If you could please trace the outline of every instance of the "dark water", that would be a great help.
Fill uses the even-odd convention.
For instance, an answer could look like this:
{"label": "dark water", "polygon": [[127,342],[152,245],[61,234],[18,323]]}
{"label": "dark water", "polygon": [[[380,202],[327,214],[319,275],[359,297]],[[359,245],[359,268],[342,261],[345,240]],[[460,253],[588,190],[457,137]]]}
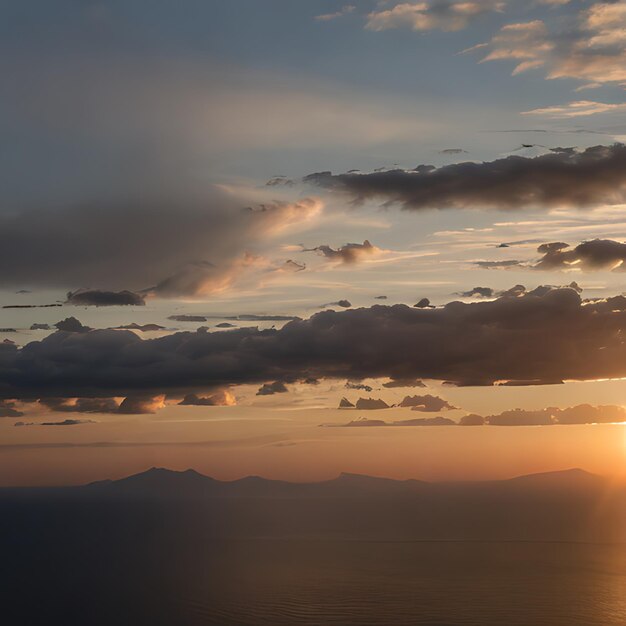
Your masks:
{"label": "dark water", "polygon": [[[406,543],[265,541],[237,543],[223,547],[212,566],[207,568],[197,561],[186,571],[176,599],[183,624],[365,624],[571,626],[623,626],[626,622],[626,547],[600,545],[499,543]],[[215,567],[222,572],[217,579]]]}
{"label": "dark water", "polygon": [[[504,626],[626,626],[626,544],[520,541],[390,541],[391,531],[381,529],[381,540],[360,537],[354,529],[340,537],[331,530],[309,534],[297,516],[302,502],[281,508],[273,501],[263,505],[281,516],[282,526],[257,513],[260,504],[228,507],[223,502],[186,507],[174,502],[137,504],[75,500],[10,500],[0,501],[0,625],[5,626],[159,626],[335,624],[355,625]],[[358,506],[344,522],[356,529],[362,509]],[[377,507],[390,506],[379,500]]]}

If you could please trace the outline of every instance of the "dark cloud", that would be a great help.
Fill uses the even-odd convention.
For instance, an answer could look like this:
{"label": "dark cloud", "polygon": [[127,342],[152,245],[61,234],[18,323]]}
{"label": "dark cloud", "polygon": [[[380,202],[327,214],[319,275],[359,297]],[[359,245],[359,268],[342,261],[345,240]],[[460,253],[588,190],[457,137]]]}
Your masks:
{"label": "dark cloud", "polygon": [[35,323],[31,325],[30,330],[50,330],[50,325],[46,323]]}
{"label": "dark cloud", "polygon": [[266,186],[271,187],[278,187],[283,186],[290,187],[294,186],[295,183],[296,182],[284,176],[277,176],[270,179],[266,182]]}
{"label": "dark cloud", "polygon": [[530,411],[519,409],[515,409],[502,412],[497,415],[492,415],[485,418],[486,423],[492,426],[514,426],[531,425],[535,426],[542,425],[551,425],[555,423],[551,413],[544,410],[534,411]]}
{"label": "dark cloud", "polygon": [[515,267],[524,266],[523,262],[518,260],[504,260],[500,261],[478,261],[474,264],[484,269],[510,269]]}
{"label": "dark cloud", "polygon": [[144,296],[130,291],[122,291],[118,292],[95,290],[82,289],[72,292],[68,292],[67,297],[66,304],[78,306],[145,306]]}
{"label": "dark cloud", "polygon": [[494,289],[487,287],[475,287],[468,291],[459,293],[458,295],[468,298],[470,297],[489,298],[493,297],[495,293]]}
{"label": "dark cloud", "polygon": [[0,418],[5,417],[20,417],[25,414],[21,411],[16,409],[14,403],[9,401],[0,401]]}
{"label": "dark cloud", "polygon": [[124,399],[119,406],[118,411],[119,413],[132,415],[149,414],[156,413],[159,409],[163,407],[163,397],[161,396],[156,397],[146,396],[129,396]]}
{"label": "dark cloud", "polygon": [[107,414],[108,413],[118,413],[119,409],[119,404],[114,398],[78,398],[74,399],[68,398],[43,398],[38,401],[48,409],[57,412],[97,413]]}
{"label": "dark cloud", "polygon": [[326,258],[333,261],[337,261],[346,264],[353,264],[359,261],[363,258],[376,253],[379,249],[371,244],[367,239],[362,244],[354,243],[349,243],[337,249],[334,249],[327,245],[321,245],[314,248],[306,248],[302,251],[309,252],[315,251],[320,253]]}
{"label": "dark cloud", "polygon": [[497,415],[488,416],[484,418],[485,422],[493,426],[555,425],[587,424],[602,423],[618,423],[626,421],[626,409],[621,406],[608,405],[604,406],[592,406],[587,403],[564,409],[553,407],[533,411],[518,409],[507,411]]}
{"label": "dark cloud", "polygon": [[577,207],[591,207],[602,204],[619,204],[626,201],[626,145],[616,144],[611,146],[593,146],[581,152],[558,151],[535,157],[510,156],[490,162],[475,163],[467,162],[440,167],[422,166],[410,171],[399,169],[367,174],[344,174],[334,175],[330,172],[315,173],[305,177],[305,182],[348,195],[356,203],[374,199],[382,200],[386,204],[397,204],[409,210],[459,208],[502,209]]}
{"label": "dark cloud", "polygon": [[411,407],[413,410],[427,412],[436,412],[445,409],[449,410],[457,408],[448,403],[447,401],[439,397],[428,394],[424,395],[406,396],[402,401],[399,406],[404,407]]}
{"label": "dark cloud", "polygon": [[626,244],[612,240],[596,239],[584,242],[571,249],[568,243],[557,242],[544,244],[538,247],[537,251],[544,255],[533,267],[540,270],[556,270],[576,268],[583,271],[606,270],[615,270],[620,268],[626,259]]}
{"label": "dark cloud", "polygon": [[167,318],[170,320],[180,322],[205,322],[209,319],[205,316],[196,315],[180,314],[172,315]]}
{"label": "dark cloud", "polygon": [[593,406],[586,404],[580,405],[556,411],[555,416],[559,424],[581,424],[604,423],[617,423],[626,422],[626,409],[622,406],[613,406],[609,405],[603,406]]}
{"label": "dark cloud", "polygon": [[469,414],[462,417],[459,422],[459,426],[481,426],[485,424],[485,420],[483,416],[475,414]]}
{"label": "dark cloud", "polygon": [[281,269],[285,271],[292,272],[298,272],[306,270],[306,264],[297,262],[291,259],[287,259],[284,263]]}
{"label": "dark cloud", "polygon": [[328,307],[337,306],[343,308],[350,308],[352,305],[350,301],[343,299],[338,301],[329,303],[322,305],[321,309],[322,308],[326,308]]}
{"label": "dark cloud", "polygon": [[[0,212],[0,229],[3,234],[3,244],[0,248],[0,285],[9,286],[27,283],[42,287],[67,287],[96,284],[104,291],[130,289],[137,293],[148,291],[159,296],[206,295],[229,288],[236,282],[255,272],[268,273],[279,268],[262,266],[257,258],[245,254],[249,248],[258,246],[288,226],[302,222],[321,210],[319,202],[307,198],[293,204],[279,202],[247,210],[242,201],[213,190],[210,195],[192,196],[176,188],[160,197],[137,197],[133,195],[117,200],[87,202],[83,204]],[[110,297],[99,296],[96,304],[108,301]]]}
{"label": "dark cloud", "polygon": [[499,294],[502,297],[518,297],[522,296],[526,294],[526,286],[518,284],[510,288],[503,291]]}
{"label": "dark cloud", "polygon": [[274,395],[274,394],[287,393],[288,389],[284,382],[280,381],[275,381],[275,382],[263,384],[258,390],[256,394],[257,396]]}
{"label": "dark cloud", "polygon": [[626,408],[619,406],[593,406],[584,404],[564,409],[552,407],[534,411],[519,409],[508,410],[498,414],[485,417],[475,414],[469,414],[461,418],[459,422],[440,416],[429,418],[419,418],[389,422],[382,420],[365,418],[361,417],[339,427],[354,427],[413,426],[480,426],[484,425],[497,426],[546,426],[576,424],[615,423],[626,422]]}
{"label": "dark cloud", "polygon": [[206,397],[202,397],[194,393],[187,394],[179,404],[182,406],[231,406],[237,403],[232,393],[228,390],[220,390]]}
{"label": "dark cloud", "polygon": [[241,321],[287,321],[297,320],[302,319],[296,316],[276,315],[264,315],[248,314],[239,315],[230,317],[223,318],[226,319]]}
{"label": "dark cloud", "polygon": [[342,409],[343,408],[355,408],[355,405],[346,398],[345,397],[341,399],[341,400],[338,408]]}
{"label": "dark cloud", "polygon": [[549,292],[556,289],[570,289],[575,291],[580,294],[583,290],[576,281],[573,281],[566,286],[546,285],[540,285],[531,290],[527,290],[524,285],[518,284],[506,290],[496,293],[500,297],[520,297],[525,295],[536,296],[540,297],[545,295]]}
{"label": "dark cloud", "polygon": [[68,419],[56,422],[43,422],[39,425],[46,426],[71,426],[92,423],[97,423],[92,420]]}
{"label": "dark cloud", "polygon": [[357,410],[375,410],[386,409],[390,408],[388,404],[383,400],[381,399],[368,398],[359,398],[357,401],[355,406]]}
{"label": "dark cloud", "polygon": [[58,322],[54,326],[60,331],[72,333],[87,333],[93,329],[83,325],[79,320],[72,316]]}
{"label": "dark cloud", "polygon": [[435,308],[431,306],[430,301],[428,298],[421,298],[414,306],[414,308],[424,309],[431,308]]}
{"label": "dark cloud", "polygon": [[379,296],[377,296],[373,299],[378,300],[387,300],[388,298],[387,296],[383,295]]}
{"label": "dark cloud", "polygon": [[429,418],[418,418],[407,420],[400,420],[391,422],[387,422],[383,420],[375,419],[370,419],[361,417],[344,424],[336,425],[340,427],[391,427],[398,426],[402,427],[455,426],[458,424],[451,419],[440,416]]}
{"label": "dark cloud", "polygon": [[500,381],[530,381],[534,383],[626,377],[626,346],[622,337],[626,329],[626,298],[621,296],[585,303],[574,289],[551,289],[542,295],[528,294],[518,297],[471,303],[453,302],[436,309],[417,309],[403,305],[369,307],[344,311],[323,311],[305,320],[295,320],[278,329],[239,328],[224,332],[182,332],[146,340],[131,331],[99,330],[83,333],[57,332],[21,347],[0,343],[0,398],[78,397],[89,396],[98,397],[194,393],[210,387],[319,378],[358,380],[369,378],[444,380],[459,385],[490,385]]}
{"label": "dark cloud", "polygon": [[365,391],[369,393],[373,391],[373,389],[371,386],[360,383],[354,383],[349,381],[345,383],[345,387],[349,389],[360,390]]}
{"label": "dark cloud", "polygon": [[36,305],[3,305],[2,308],[5,309],[21,309],[44,308],[59,307],[64,306],[60,303],[52,303],[54,304]]}
{"label": "dark cloud", "polygon": [[164,330],[164,327],[157,324],[152,324],[150,323],[141,325],[133,322],[129,324],[123,325],[116,327],[116,329],[123,330],[135,330],[141,332],[155,332],[160,330]]}

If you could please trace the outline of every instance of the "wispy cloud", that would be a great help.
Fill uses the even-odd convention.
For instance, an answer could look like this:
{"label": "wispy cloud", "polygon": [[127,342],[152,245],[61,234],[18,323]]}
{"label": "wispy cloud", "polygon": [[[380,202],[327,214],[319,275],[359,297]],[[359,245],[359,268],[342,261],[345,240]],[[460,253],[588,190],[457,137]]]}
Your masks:
{"label": "wispy cloud", "polygon": [[506,3],[501,1],[493,0],[481,0],[452,2],[441,0],[432,0],[418,3],[399,3],[390,9],[371,12],[368,16],[366,28],[373,31],[378,31],[406,27],[410,28],[415,31],[427,31],[431,30],[456,31],[466,28],[473,20],[486,13],[503,10]]}
{"label": "wispy cloud", "polygon": [[616,103],[605,103],[583,100],[571,102],[565,105],[539,108],[523,112],[523,115],[543,116],[555,119],[560,119],[581,117],[594,115],[602,113],[626,111],[626,103],[614,104]]}
{"label": "wispy cloud", "polygon": [[325,14],[317,15],[315,18],[315,20],[324,22],[331,21],[349,14],[353,12],[357,8],[353,5],[345,5],[339,10],[335,12]]}

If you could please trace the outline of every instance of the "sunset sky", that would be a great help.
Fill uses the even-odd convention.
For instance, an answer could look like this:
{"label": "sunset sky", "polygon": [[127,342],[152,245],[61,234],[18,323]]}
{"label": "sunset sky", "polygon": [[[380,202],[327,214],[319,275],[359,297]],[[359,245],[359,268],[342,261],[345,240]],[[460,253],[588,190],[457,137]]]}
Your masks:
{"label": "sunset sky", "polygon": [[0,233],[0,486],[76,484],[138,472],[153,466],[197,470],[223,480],[255,475],[298,481],[326,480],[344,472],[429,480],[491,479],[575,467],[626,480],[626,1],[369,0],[87,1],[9,2],[0,7],[0,65],[4,77],[0,111]]}

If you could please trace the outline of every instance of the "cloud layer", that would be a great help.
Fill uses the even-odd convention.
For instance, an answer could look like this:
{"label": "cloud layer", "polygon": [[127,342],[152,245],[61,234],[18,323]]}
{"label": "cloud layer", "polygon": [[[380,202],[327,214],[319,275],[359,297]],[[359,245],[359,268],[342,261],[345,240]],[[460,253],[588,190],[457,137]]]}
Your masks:
{"label": "cloud layer", "polygon": [[[127,205],[97,205],[0,213],[0,228],[3,234],[3,244],[0,248],[0,286],[59,287],[93,285],[105,290],[130,289],[137,291],[148,289],[154,294],[163,296],[204,295],[225,290],[248,275],[267,275],[284,269],[282,265],[275,266],[260,256],[246,253],[291,227],[307,222],[322,210],[321,202],[313,199],[303,199],[293,203],[281,202],[246,208],[243,200],[214,191],[202,201],[179,200],[146,202],[138,200]],[[91,304],[109,302],[112,297],[95,290],[79,290],[69,298],[70,303]]]}
{"label": "cloud layer", "polygon": [[352,173],[334,175],[330,172],[322,172],[305,176],[305,182],[347,195],[355,203],[378,199],[387,205],[396,204],[411,210],[457,208],[509,209],[572,207],[592,207],[605,204],[617,204],[626,202],[626,145],[616,144],[611,146],[594,146],[583,151],[561,150],[533,158],[510,156],[490,162],[477,163],[465,162],[436,168],[423,165],[411,170],[391,170],[366,174]]}
{"label": "cloud layer", "polygon": [[218,332],[182,332],[154,339],[142,339],[132,331],[98,330],[87,332],[57,332],[40,341],[32,342],[21,348],[11,344],[0,344],[0,396],[5,398],[134,396],[197,393],[206,389],[246,383],[291,382],[313,378],[347,379],[390,378],[397,380],[424,378],[448,381],[458,385],[490,385],[502,380],[520,384],[553,383],[568,379],[581,380],[626,377],[626,347],[622,338],[626,328],[626,298],[621,296],[584,303],[576,289],[563,288],[475,303],[454,302],[437,309],[417,309],[403,305],[381,306],[343,311],[323,311],[305,320],[295,320],[278,329],[244,328]]}

